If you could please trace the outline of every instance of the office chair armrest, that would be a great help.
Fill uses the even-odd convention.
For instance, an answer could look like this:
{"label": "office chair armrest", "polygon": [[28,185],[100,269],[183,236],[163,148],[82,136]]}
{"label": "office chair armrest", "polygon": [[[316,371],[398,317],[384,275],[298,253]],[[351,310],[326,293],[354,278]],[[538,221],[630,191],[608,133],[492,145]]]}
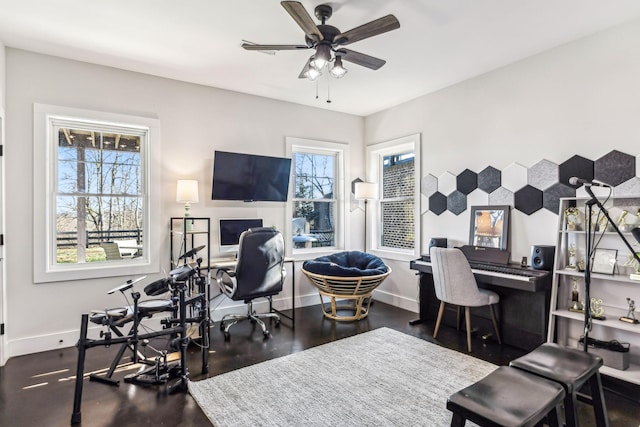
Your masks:
{"label": "office chair armrest", "polygon": [[220,291],[229,297],[234,294],[237,286],[237,282],[234,278],[236,274],[235,270],[233,270],[231,266],[229,269],[223,268],[217,270],[216,275],[216,280],[218,284]]}

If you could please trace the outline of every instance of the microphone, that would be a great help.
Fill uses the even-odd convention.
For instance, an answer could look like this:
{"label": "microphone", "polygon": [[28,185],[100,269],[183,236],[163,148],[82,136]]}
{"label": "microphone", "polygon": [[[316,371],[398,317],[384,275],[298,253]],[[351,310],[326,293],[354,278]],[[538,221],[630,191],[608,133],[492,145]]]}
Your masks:
{"label": "microphone", "polygon": [[575,185],[598,186],[611,188],[611,186],[607,184],[603,183],[601,183],[580,178],[574,176],[574,177],[569,178],[569,184],[574,185]]}

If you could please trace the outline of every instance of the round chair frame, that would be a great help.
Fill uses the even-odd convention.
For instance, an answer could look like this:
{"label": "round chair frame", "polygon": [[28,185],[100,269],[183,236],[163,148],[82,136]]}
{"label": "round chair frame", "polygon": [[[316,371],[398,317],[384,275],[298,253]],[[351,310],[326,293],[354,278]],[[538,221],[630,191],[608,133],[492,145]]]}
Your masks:
{"label": "round chair frame", "polygon": [[[371,297],[373,292],[386,278],[391,273],[391,269],[387,266],[387,272],[383,274],[367,276],[353,276],[349,277],[341,276],[329,276],[317,274],[308,271],[303,268],[302,271],[319,291],[320,301],[324,316],[330,319],[341,321],[350,321],[363,319],[367,316],[371,302]],[[342,310],[348,310],[353,311],[353,316],[344,316],[337,313]],[[330,311],[327,311],[323,297],[330,297]],[[335,300],[351,300],[348,304],[339,305]]]}

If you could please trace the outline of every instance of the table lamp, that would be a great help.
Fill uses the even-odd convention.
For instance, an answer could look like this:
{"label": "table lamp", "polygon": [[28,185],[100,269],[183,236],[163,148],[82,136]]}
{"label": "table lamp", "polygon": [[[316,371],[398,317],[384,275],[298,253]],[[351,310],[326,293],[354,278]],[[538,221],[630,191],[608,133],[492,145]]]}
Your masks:
{"label": "table lamp", "polygon": [[[185,212],[184,213],[184,217],[186,218],[191,216],[190,211],[191,203],[199,203],[198,184],[198,180],[178,180],[177,183],[176,198],[176,202],[184,203]],[[187,232],[193,229],[193,221],[186,221],[185,225]]]}

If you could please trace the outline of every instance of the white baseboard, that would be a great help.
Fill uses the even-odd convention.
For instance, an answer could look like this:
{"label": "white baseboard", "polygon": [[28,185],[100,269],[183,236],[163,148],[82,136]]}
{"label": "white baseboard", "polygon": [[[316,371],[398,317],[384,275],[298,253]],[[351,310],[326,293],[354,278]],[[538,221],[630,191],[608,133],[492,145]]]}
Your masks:
{"label": "white baseboard", "polygon": [[[13,357],[75,346],[79,340],[80,328],[46,335],[40,335],[6,341],[6,359]],[[418,304],[415,300],[386,292],[376,290],[373,295],[374,299],[409,311],[418,312]],[[236,313],[241,313],[246,310],[245,306],[241,301],[213,309],[211,313],[212,321],[219,321],[225,314]],[[304,295],[296,295],[296,308],[320,304],[320,300],[317,291]],[[281,311],[292,308],[291,297],[274,298],[273,307]],[[87,335],[89,338],[98,339],[102,326],[93,326],[90,322]],[[259,312],[266,312],[268,308],[268,302],[265,298],[254,303],[254,309]],[[161,329],[160,320],[164,315],[144,322],[156,330]]]}
{"label": "white baseboard", "polygon": [[376,289],[373,294],[373,299],[387,304],[407,310],[412,312],[419,313],[419,305],[417,300],[394,294]]}
{"label": "white baseboard", "polygon": [[[235,313],[243,313],[247,310],[245,304],[241,301],[236,301],[231,304],[213,309],[211,313],[211,317],[213,321],[218,321],[225,315]],[[295,304],[296,308],[319,304],[320,302],[317,292],[312,294],[302,295],[303,296],[297,295]],[[273,298],[273,307],[280,311],[292,309],[291,297],[284,297],[282,298]],[[254,302],[253,307],[258,312],[264,312],[268,311],[268,301],[265,299],[261,299]]]}

